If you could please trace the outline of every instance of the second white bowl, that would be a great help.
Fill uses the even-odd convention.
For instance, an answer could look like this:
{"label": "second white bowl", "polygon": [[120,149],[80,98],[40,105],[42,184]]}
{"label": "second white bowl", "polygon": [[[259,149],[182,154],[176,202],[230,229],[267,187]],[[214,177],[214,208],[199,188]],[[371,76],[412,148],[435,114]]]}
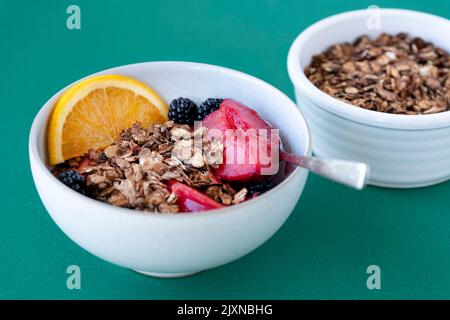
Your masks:
{"label": "second white bowl", "polygon": [[[450,179],[450,112],[428,115],[420,115],[414,116],[387,114],[355,107],[329,96],[316,87],[308,80],[303,71],[311,61],[313,55],[321,53],[334,44],[353,41],[359,36],[365,34],[373,37],[383,32],[391,34],[405,32],[413,36],[418,36],[450,52],[450,20],[423,13],[405,10],[385,9],[377,9],[380,11],[360,10],[336,15],[318,22],[307,29],[299,35],[292,45],[288,57],[288,67],[289,75],[294,86],[298,106],[304,113],[311,127],[314,153],[319,156],[361,161],[369,164],[371,168],[370,184],[388,187],[408,188],[431,185]],[[380,29],[368,29],[367,25],[368,21],[374,13],[380,20]]]}

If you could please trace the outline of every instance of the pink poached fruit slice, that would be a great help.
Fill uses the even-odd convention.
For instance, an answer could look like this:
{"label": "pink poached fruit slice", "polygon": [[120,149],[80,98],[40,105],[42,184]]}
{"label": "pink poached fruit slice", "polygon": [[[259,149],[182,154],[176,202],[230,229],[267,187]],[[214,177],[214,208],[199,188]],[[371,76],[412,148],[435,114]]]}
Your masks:
{"label": "pink poached fruit slice", "polygon": [[86,168],[90,167],[91,161],[87,156],[83,158],[79,164],[77,171],[82,174],[83,173],[85,172]]}
{"label": "pink poached fruit slice", "polygon": [[169,191],[173,192],[178,197],[177,202],[178,207],[179,205],[180,212],[195,212],[216,209],[224,207],[223,205],[210,198],[204,194],[182,183],[175,180],[172,180],[167,183]]}
{"label": "pink poached fruit slice", "polygon": [[[205,138],[212,139],[221,139],[224,147],[223,152],[223,163],[213,171],[217,177],[227,181],[240,181],[242,182],[261,179],[261,169],[270,166],[275,160],[272,155],[271,132],[272,126],[262,119],[257,112],[249,108],[234,100],[226,99],[221,104],[219,110],[208,115],[203,121],[202,125],[209,130]],[[267,140],[262,142],[259,136],[261,132],[260,129],[267,129]],[[262,162],[262,154],[269,156],[269,161]],[[275,140],[276,148],[279,143],[277,136]],[[234,137],[230,134],[234,132]]]}

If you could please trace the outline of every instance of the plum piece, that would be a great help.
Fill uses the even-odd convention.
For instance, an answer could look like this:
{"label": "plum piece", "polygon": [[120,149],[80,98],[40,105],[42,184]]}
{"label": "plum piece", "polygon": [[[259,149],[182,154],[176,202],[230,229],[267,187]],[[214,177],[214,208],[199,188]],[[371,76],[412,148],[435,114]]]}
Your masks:
{"label": "plum piece", "polygon": [[81,174],[85,173],[85,170],[90,166],[92,161],[91,161],[89,157],[85,156],[81,161],[79,164],[79,165],[76,170]]}
{"label": "plum piece", "polygon": [[[210,140],[220,140],[224,146],[223,151],[223,163],[218,168],[214,169],[214,173],[218,178],[230,181],[242,181],[247,180],[256,174],[258,165],[246,163],[249,155],[248,144],[242,139],[232,139],[231,136],[236,130],[235,126],[229,121],[226,114],[220,109],[213,112],[204,119],[202,125],[207,128],[206,138]],[[245,156],[245,158],[238,162],[238,154]]]}
{"label": "plum piece", "polygon": [[227,181],[246,181],[250,179],[258,173],[258,165],[255,157],[253,161],[250,161],[250,156],[256,156],[258,151],[252,150],[255,146],[249,143],[249,138],[245,136],[246,132],[239,133],[233,138],[227,136],[225,140],[224,149],[224,163],[214,170],[215,175],[220,178]]}
{"label": "plum piece", "polygon": [[210,198],[204,194],[182,183],[175,180],[170,180],[167,185],[169,190],[178,196],[177,203],[180,209],[180,212],[195,212],[216,209],[224,207],[225,206]]}
{"label": "plum piece", "polygon": [[220,109],[226,116],[227,120],[233,128],[246,130],[251,129],[272,129],[273,127],[263,120],[256,111],[234,100],[230,99],[225,99],[221,104]]}
{"label": "plum piece", "polygon": [[[223,163],[213,171],[217,177],[229,181],[246,181],[258,179],[261,174],[261,169],[270,167],[272,163],[278,159],[273,159],[271,142],[272,134],[270,130],[274,128],[261,118],[256,111],[249,108],[234,100],[226,99],[221,104],[219,110],[215,111],[207,116],[203,122],[203,126],[209,129],[206,138],[220,138],[224,145],[223,154]],[[258,136],[260,129],[268,129],[266,143],[261,144]],[[269,155],[268,163],[262,163],[262,154]],[[279,142],[276,136],[274,142],[278,148]],[[231,134],[227,135],[231,130],[235,133],[235,137]]]}
{"label": "plum piece", "polygon": [[234,127],[229,123],[227,118],[225,114],[220,110],[216,110],[205,117],[202,122],[202,126],[208,129],[206,134],[206,138],[210,140],[218,139],[223,142],[226,134],[226,129],[234,129]]}

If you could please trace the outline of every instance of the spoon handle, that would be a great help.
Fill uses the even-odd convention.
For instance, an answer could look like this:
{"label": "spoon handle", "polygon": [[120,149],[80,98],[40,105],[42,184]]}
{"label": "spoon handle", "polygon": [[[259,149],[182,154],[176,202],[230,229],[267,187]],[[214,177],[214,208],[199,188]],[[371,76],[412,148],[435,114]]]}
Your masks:
{"label": "spoon handle", "polygon": [[366,185],[369,173],[369,166],[360,162],[355,162],[343,160],[325,159],[301,156],[282,151],[280,151],[280,159],[307,169],[312,172],[323,177],[359,190],[363,189]]}

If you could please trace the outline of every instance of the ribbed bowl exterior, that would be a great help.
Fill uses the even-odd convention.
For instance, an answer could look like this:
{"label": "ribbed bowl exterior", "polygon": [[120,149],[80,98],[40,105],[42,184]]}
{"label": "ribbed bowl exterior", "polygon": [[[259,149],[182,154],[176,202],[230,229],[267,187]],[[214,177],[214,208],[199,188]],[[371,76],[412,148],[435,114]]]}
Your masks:
{"label": "ribbed bowl exterior", "polygon": [[392,129],[359,123],[340,116],[326,110],[326,106],[321,107],[310,100],[298,90],[296,90],[297,103],[307,119],[312,133],[313,153],[320,157],[336,158],[361,161],[370,165],[370,184],[379,186],[401,188],[408,188],[432,185],[450,179],[450,126],[445,128],[418,130]]}

